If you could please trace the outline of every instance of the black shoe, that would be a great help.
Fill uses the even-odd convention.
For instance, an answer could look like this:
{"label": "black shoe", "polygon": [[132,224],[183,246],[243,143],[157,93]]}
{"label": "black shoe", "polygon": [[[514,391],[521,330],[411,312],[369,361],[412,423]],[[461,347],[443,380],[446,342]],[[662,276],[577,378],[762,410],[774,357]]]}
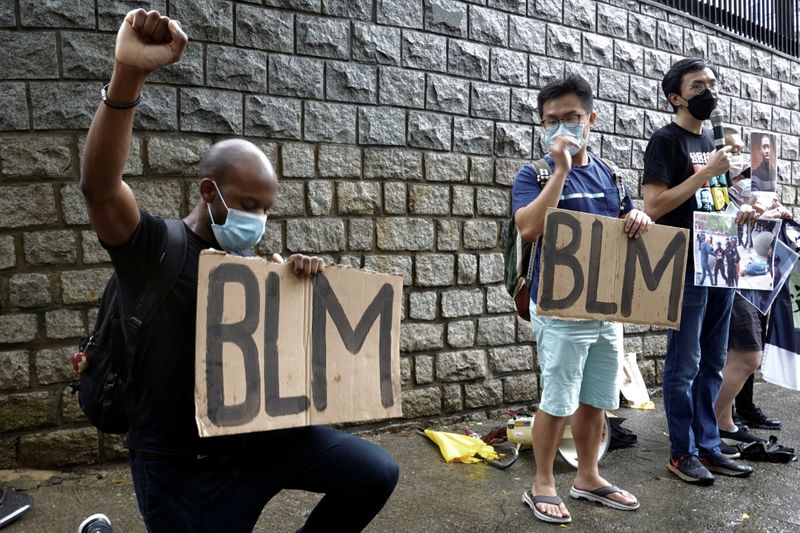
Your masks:
{"label": "black shoe", "polygon": [[753,469],[749,466],[732,460],[721,453],[714,455],[704,456],[700,458],[700,462],[710,471],[719,474],[737,477],[747,477],[752,473]]}
{"label": "black shoe", "polygon": [[730,445],[721,440],[719,448],[722,454],[731,459],[735,459],[740,457],[741,453],[737,447]]}
{"label": "black shoe", "polygon": [[110,521],[107,516],[101,513],[99,513],[88,517],[78,526],[78,533],[113,533],[113,530]]}
{"label": "black shoe", "polygon": [[30,509],[33,502],[32,498],[26,494],[12,490],[0,488],[0,529],[18,519]]}
{"label": "black shoe", "polygon": [[709,470],[702,464],[697,456],[691,455],[684,455],[682,456],[671,457],[667,467],[669,471],[684,481],[695,484],[706,486],[713,484],[715,479]]}
{"label": "black shoe", "polygon": [[737,426],[737,431],[725,431],[721,429],[719,430],[720,438],[729,444],[757,442],[766,442],[766,439],[753,434],[749,432],[749,428],[745,426]]}
{"label": "black shoe", "polygon": [[767,417],[760,408],[756,408],[752,411],[745,411],[739,410],[737,413],[738,417],[746,424],[754,428],[773,430],[781,430],[781,422],[778,420],[774,420]]}

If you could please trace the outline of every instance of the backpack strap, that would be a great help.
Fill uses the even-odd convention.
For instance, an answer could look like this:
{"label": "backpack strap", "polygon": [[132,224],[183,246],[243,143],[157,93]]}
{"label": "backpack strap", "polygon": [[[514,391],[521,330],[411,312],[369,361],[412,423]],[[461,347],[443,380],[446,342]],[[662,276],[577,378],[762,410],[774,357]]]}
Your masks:
{"label": "backpack strap", "polygon": [[[531,243],[531,250],[528,259],[528,263],[524,269],[522,263],[525,260],[521,253],[517,254],[517,271],[519,276],[524,276],[526,285],[530,287],[532,285],[534,261],[539,240],[539,239]],[[536,176],[537,183],[543,188],[551,176],[551,170],[549,164],[544,158],[540,158],[528,164],[533,170]],[[517,248],[518,252],[522,249],[522,236],[517,231]]]}
{"label": "backpack strap", "polygon": [[609,172],[612,176],[617,188],[619,199],[620,212],[622,212],[625,206],[625,187],[622,181],[619,177],[618,167],[613,162],[595,155],[595,157]]}

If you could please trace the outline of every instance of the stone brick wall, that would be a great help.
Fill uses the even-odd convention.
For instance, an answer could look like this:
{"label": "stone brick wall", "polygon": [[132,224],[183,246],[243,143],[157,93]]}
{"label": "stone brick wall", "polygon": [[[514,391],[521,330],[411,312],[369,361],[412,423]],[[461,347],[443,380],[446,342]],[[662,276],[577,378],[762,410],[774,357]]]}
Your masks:
{"label": "stone brick wall", "polygon": [[[636,196],[647,137],[671,118],[658,84],[671,62],[685,55],[709,57],[720,66],[721,104],[733,126],[771,130],[779,134],[783,202],[794,206],[800,173],[798,92],[800,63],[736,40],[675,14],[634,1],[546,0],[127,0],[0,0],[0,387],[0,467],[77,463],[120,456],[120,440],[98,434],[86,424],[66,386],[73,378],[67,362],[79,338],[93,324],[97,297],[112,269],[90,228],[78,188],[79,164],[87,130],[103,84],[110,76],[115,31],[128,8],[153,7],[180,19],[191,39],[182,62],[152,76],[137,113],[136,132],[125,175],[143,207],[161,216],[183,216],[196,201],[195,170],[209,143],[227,136],[245,136],[263,147],[281,173],[281,190],[260,252],[314,252],[337,262],[404,275],[406,293],[402,331],[403,407],[408,418],[430,417],[535,401],[538,396],[535,353],[528,325],[516,319],[502,283],[502,231],[510,213],[510,186],[518,166],[542,153],[535,104],[538,87],[567,73],[581,73],[594,84],[599,121],[590,141],[594,149],[623,168],[625,180]],[[645,379],[652,387],[660,383],[666,339],[663,329],[627,326],[626,350],[638,352]]]}

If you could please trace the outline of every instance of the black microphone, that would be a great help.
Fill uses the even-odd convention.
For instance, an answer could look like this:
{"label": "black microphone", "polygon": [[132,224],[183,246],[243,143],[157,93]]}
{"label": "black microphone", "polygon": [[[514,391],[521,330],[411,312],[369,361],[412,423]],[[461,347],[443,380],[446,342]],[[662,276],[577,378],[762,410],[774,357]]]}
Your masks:
{"label": "black microphone", "polygon": [[711,113],[709,118],[713,128],[715,147],[718,150],[725,146],[724,138],[723,121],[724,117],[723,112],[719,108],[715,108]]}

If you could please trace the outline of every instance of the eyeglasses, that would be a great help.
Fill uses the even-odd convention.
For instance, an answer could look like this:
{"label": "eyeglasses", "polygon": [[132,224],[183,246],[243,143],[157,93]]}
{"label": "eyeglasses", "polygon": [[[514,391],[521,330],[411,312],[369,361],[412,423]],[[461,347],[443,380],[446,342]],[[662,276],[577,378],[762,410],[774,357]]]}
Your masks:
{"label": "eyeglasses", "polygon": [[695,95],[698,96],[704,94],[707,89],[715,93],[717,92],[717,83],[715,80],[707,83],[700,81],[695,82],[688,87],[687,89]]}
{"label": "eyeglasses", "polygon": [[588,115],[577,114],[573,114],[559,120],[555,119],[544,119],[541,123],[545,130],[550,131],[554,131],[562,123],[567,126],[575,126],[580,125],[583,117]]}

